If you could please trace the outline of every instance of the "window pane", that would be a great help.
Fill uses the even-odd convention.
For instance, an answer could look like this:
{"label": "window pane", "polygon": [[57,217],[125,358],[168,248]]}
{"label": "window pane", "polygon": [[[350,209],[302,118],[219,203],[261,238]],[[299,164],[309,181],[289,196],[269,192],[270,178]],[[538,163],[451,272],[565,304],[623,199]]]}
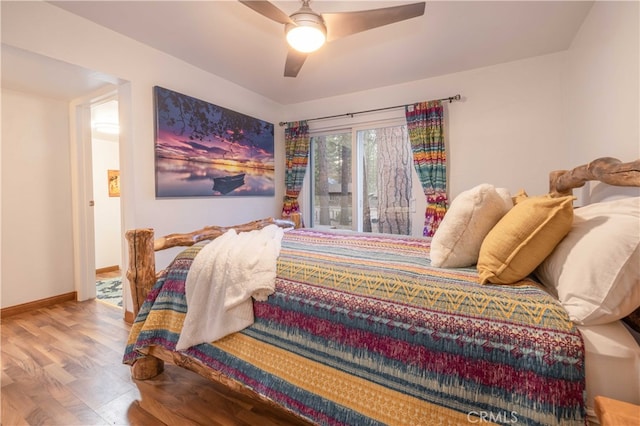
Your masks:
{"label": "window pane", "polygon": [[412,173],[413,161],[406,126],[394,126],[382,128],[359,131],[357,137],[362,150],[362,162],[363,166],[362,181],[362,231],[395,234],[410,235],[412,228],[410,206],[412,194]]}
{"label": "window pane", "polygon": [[352,229],[352,197],[351,190],[352,186],[351,159],[352,151],[351,132],[311,137],[314,171],[312,194],[313,213],[312,226],[327,226],[342,229]]}

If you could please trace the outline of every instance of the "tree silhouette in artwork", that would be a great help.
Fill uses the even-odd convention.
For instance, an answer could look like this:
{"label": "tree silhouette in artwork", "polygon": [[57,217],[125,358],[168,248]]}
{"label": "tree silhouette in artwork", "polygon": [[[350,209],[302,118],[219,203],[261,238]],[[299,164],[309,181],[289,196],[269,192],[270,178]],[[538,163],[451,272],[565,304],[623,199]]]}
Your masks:
{"label": "tree silhouette in artwork", "polygon": [[247,145],[256,148],[256,142],[252,136],[261,135],[266,132],[273,136],[273,125],[251,117],[201,100],[158,87],[156,87],[155,93],[158,124],[165,130],[171,130],[175,135],[187,137],[191,141],[210,141],[216,138],[227,141],[231,144]]}

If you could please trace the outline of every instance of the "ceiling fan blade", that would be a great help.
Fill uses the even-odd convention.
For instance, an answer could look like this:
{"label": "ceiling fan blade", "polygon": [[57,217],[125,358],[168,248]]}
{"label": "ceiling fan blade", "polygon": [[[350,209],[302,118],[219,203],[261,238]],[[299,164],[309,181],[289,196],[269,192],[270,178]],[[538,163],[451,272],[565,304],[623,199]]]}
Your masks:
{"label": "ceiling fan blade", "polygon": [[361,11],[334,13],[323,13],[322,16],[327,27],[327,41],[330,41],[360,32],[423,15],[425,8],[425,2],[416,3],[377,9]]}
{"label": "ceiling fan blade", "polygon": [[288,54],[286,59],[284,75],[286,77],[296,77],[298,74],[308,55],[307,53],[303,53],[296,50],[292,48],[289,48]]}
{"label": "ceiling fan blade", "polygon": [[252,9],[262,15],[272,20],[282,24],[294,23],[288,15],[268,1],[261,0],[255,1],[243,0],[239,0],[239,2]]}

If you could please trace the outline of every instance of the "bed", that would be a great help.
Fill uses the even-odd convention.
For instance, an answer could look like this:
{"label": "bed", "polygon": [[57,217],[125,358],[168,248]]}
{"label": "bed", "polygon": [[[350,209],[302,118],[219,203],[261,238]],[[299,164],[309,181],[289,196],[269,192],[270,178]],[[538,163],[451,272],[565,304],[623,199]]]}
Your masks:
{"label": "bed", "polygon": [[[229,228],[212,226],[187,234],[172,234],[155,240],[151,228],[127,231],[130,260],[127,272],[136,315],[123,360],[132,367],[132,377],[141,381],[161,373],[164,361],[181,366],[314,424],[349,425],[407,424],[420,425],[481,423],[486,424],[584,424],[593,419],[593,397],[600,394],[640,404],[640,350],[631,328],[621,322],[640,307],[640,287],[635,269],[628,273],[624,297],[604,313],[574,313],[571,287],[545,283],[564,268],[557,258],[571,259],[565,246],[577,234],[571,190],[595,179],[612,185],[640,186],[640,160],[625,163],[606,157],[568,171],[553,172],[550,177],[550,194],[534,198],[521,194],[509,197],[485,187],[475,190],[490,198],[506,207],[472,219],[464,214],[479,214],[482,209],[455,208],[468,223],[481,223],[482,231],[455,223],[453,212],[448,228],[457,231],[455,251],[437,238],[420,238],[296,229],[291,222],[267,219]],[[188,318],[186,281],[197,256],[229,233],[249,234],[276,227],[283,230],[277,258],[273,294],[250,301],[254,317],[250,325],[215,340],[175,350]],[[547,217],[523,242],[505,241],[514,224],[505,219],[517,213],[529,220],[529,204],[536,202],[564,219],[563,224],[545,229],[545,237],[537,233],[551,222]],[[156,274],[154,252],[176,246],[187,246],[166,269]],[[491,240],[498,248],[516,244],[502,261],[491,250]],[[463,260],[458,255],[475,244],[480,253]],[[477,241],[466,244],[459,227]],[[430,259],[437,249],[441,257],[436,268]],[[551,246],[531,254],[528,247]]]}

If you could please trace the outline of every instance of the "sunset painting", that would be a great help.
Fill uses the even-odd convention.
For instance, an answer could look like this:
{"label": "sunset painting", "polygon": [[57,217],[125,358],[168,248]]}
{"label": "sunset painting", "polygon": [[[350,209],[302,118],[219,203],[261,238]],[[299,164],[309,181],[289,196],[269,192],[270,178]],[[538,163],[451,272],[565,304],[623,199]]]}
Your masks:
{"label": "sunset painting", "polygon": [[274,128],[273,124],[182,94],[156,86],[154,90],[156,130],[155,141],[156,175],[156,197],[243,196],[273,196],[275,192],[274,175]]}

